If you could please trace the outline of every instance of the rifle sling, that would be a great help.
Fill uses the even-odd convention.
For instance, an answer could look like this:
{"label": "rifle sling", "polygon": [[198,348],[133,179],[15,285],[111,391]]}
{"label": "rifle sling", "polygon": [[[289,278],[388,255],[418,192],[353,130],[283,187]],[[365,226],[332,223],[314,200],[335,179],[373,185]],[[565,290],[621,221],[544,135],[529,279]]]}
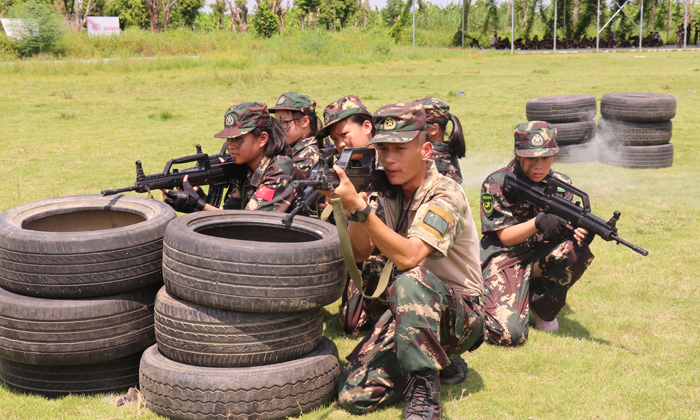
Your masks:
{"label": "rifle sling", "polygon": [[394,265],[392,261],[388,260],[382,271],[376,290],[371,296],[366,295],[363,289],[361,275],[356,266],[347,228],[347,223],[343,211],[341,200],[340,198],[332,198],[331,202],[334,216],[343,254],[348,271],[353,282],[364,298],[371,299],[376,299],[384,292],[388,285]]}

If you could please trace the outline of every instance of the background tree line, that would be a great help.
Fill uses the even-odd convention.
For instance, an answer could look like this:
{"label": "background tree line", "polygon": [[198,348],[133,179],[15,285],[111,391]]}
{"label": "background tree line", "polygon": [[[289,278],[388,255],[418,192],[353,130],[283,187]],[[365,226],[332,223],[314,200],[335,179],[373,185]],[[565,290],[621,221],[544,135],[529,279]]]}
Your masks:
{"label": "background tree line", "polygon": [[[460,46],[462,30],[467,41],[473,38],[486,47],[494,33],[510,38],[511,2],[496,0],[464,0],[444,6],[435,5],[426,0],[388,0],[384,8],[371,8],[368,0],[296,0],[293,4],[288,0],[257,0],[251,11],[245,0],[217,0],[210,4],[210,11],[202,10],[206,0],[0,0],[0,16],[34,19],[53,40],[34,41],[35,45],[23,47],[23,53],[28,54],[50,50],[65,30],[84,30],[87,16],[119,16],[122,29],[133,27],[159,32],[175,28],[188,28],[199,31],[231,31],[265,37],[281,34],[290,29],[305,31],[340,31],[349,27],[386,31],[398,43],[411,42],[412,13],[415,8],[417,44],[430,45]],[[552,36],[554,16],[554,0],[515,0],[515,38],[531,39],[535,34],[542,38]],[[595,36],[597,0],[557,0],[557,19],[558,37]],[[645,34],[654,31],[675,33],[675,29],[683,20],[684,3],[678,0],[645,0],[644,5],[644,18]],[[639,23],[640,0],[635,0],[606,27],[602,37],[638,35],[638,30],[627,16]],[[601,1],[601,26],[618,9],[614,1]],[[699,10],[700,0],[689,0],[689,22]],[[464,24],[462,28],[462,7],[464,7]]]}

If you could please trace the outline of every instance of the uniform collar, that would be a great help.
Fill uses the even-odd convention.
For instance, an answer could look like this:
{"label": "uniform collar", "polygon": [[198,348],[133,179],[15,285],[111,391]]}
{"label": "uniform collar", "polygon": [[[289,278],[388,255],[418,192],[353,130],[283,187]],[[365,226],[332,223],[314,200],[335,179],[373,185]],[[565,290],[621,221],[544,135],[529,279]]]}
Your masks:
{"label": "uniform collar", "polygon": [[295,155],[300,152],[307,147],[312,145],[316,145],[317,143],[316,138],[312,136],[313,137],[309,137],[298,140],[292,147],[292,154]]}
{"label": "uniform collar", "polygon": [[263,157],[254,173],[251,178],[250,185],[257,188],[262,181],[265,172],[270,164],[272,159],[264,155]]}
{"label": "uniform collar", "polygon": [[408,211],[413,211],[418,209],[422,204],[426,197],[428,193],[442,175],[436,170],[435,164],[433,160],[427,160],[428,167],[428,171],[425,178],[416,191],[411,205]]}

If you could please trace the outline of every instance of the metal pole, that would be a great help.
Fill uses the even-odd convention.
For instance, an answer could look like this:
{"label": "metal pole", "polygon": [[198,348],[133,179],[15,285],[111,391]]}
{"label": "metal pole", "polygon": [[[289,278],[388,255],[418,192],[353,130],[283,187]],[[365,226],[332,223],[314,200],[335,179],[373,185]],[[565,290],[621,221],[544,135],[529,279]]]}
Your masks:
{"label": "metal pole", "polygon": [[413,1],[413,46],[415,46],[415,1]]}
{"label": "metal pole", "polygon": [[556,51],[557,28],[557,0],[555,0],[554,7],[555,7],[554,12],[554,26],[553,45],[553,50]]}
{"label": "metal pole", "polygon": [[669,37],[671,21],[671,10],[672,0],[668,0],[669,5],[668,8],[668,15],[667,34],[667,39],[666,44],[670,43],[669,42]]}
{"label": "metal pole", "polygon": [[465,4],[466,0],[463,0],[462,3],[462,15],[461,34],[461,47],[464,48],[464,29],[465,9]]}
{"label": "metal pole", "polygon": [[563,25],[563,38],[566,38],[566,0],[564,0],[564,4],[563,9],[564,7]]}
{"label": "metal pole", "polygon": [[683,50],[685,50],[687,46],[687,15],[688,1],[686,0],[685,4],[684,15],[683,39]]}
{"label": "metal pole", "polygon": [[600,0],[598,0],[597,5],[597,33],[596,48],[596,52],[600,51],[599,50],[600,27]]}
{"label": "metal pole", "polygon": [[514,19],[515,15],[514,10],[514,0],[511,1],[512,4],[511,7],[512,14],[511,17],[511,52],[513,55],[514,51]]}
{"label": "metal pole", "polygon": [[644,0],[641,0],[640,13],[640,17],[639,38],[639,50],[641,53],[642,49],[642,44],[643,40],[642,36],[643,32],[643,16],[644,4]]}

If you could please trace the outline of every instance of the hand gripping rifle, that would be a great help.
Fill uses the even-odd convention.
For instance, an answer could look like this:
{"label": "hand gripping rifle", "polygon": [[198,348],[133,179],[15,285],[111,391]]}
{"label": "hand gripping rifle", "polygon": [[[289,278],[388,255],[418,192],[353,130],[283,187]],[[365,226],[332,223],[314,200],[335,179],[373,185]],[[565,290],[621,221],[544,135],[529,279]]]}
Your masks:
{"label": "hand gripping rifle", "polygon": [[[607,241],[614,241],[627,247],[644,256],[648,256],[648,251],[617,236],[617,229],[616,224],[621,214],[619,211],[615,211],[613,216],[608,222],[591,213],[591,208],[588,196],[585,192],[554,177],[550,177],[544,189],[520,179],[514,173],[506,172],[503,190],[505,197],[519,196],[535,206],[541,208],[548,213],[554,214],[564,219],[573,226],[583,228],[591,234],[595,234]],[[581,199],[583,203],[583,208],[579,202],[574,203],[558,195],[558,190],[568,192]]]}
{"label": "hand gripping rifle", "polygon": [[[193,185],[210,185],[206,202],[216,207],[220,206],[225,188],[232,179],[246,172],[247,166],[235,164],[227,151],[225,142],[220,152],[210,156],[202,152],[200,144],[196,146],[197,154],[173,159],[167,162],[162,173],[145,175],[140,160],[136,160],[136,181],[134,185],[129,187],[102,191],[101,195],[105,196],[133,191],[140,193],[150,193],[154,189],[173,189],[182,186],[182,181],[185,175],[189,176],[188,180]],[[181,170],[171,167],[175,164],[180,164],[194,162],[196,166]],[[223,164],[220,159],[224,160]]]}
{"label": "hand gripping rifle", "polygon": [[[345,172],[357,191],[376,192],[382,192],[392,188],[380,163],[376,157],[376,150],[371,148],[347,148],[342,151],[336,165],[342,168]],[[297,214],[308,207],[312,203],[316,201],[320,195],[319,190],[332,191],[339,185],[339,178],[332,168],[333,148],[323,148],[322,157],[319,161],[319,166],[312,171],[309,180],[296,180],[292,182],[293,187],[303,191],[303,200],[297,201],[295,207],[281,222],[288,226]],[[361,155],[361,160],[352,162],[351,156]]]}

